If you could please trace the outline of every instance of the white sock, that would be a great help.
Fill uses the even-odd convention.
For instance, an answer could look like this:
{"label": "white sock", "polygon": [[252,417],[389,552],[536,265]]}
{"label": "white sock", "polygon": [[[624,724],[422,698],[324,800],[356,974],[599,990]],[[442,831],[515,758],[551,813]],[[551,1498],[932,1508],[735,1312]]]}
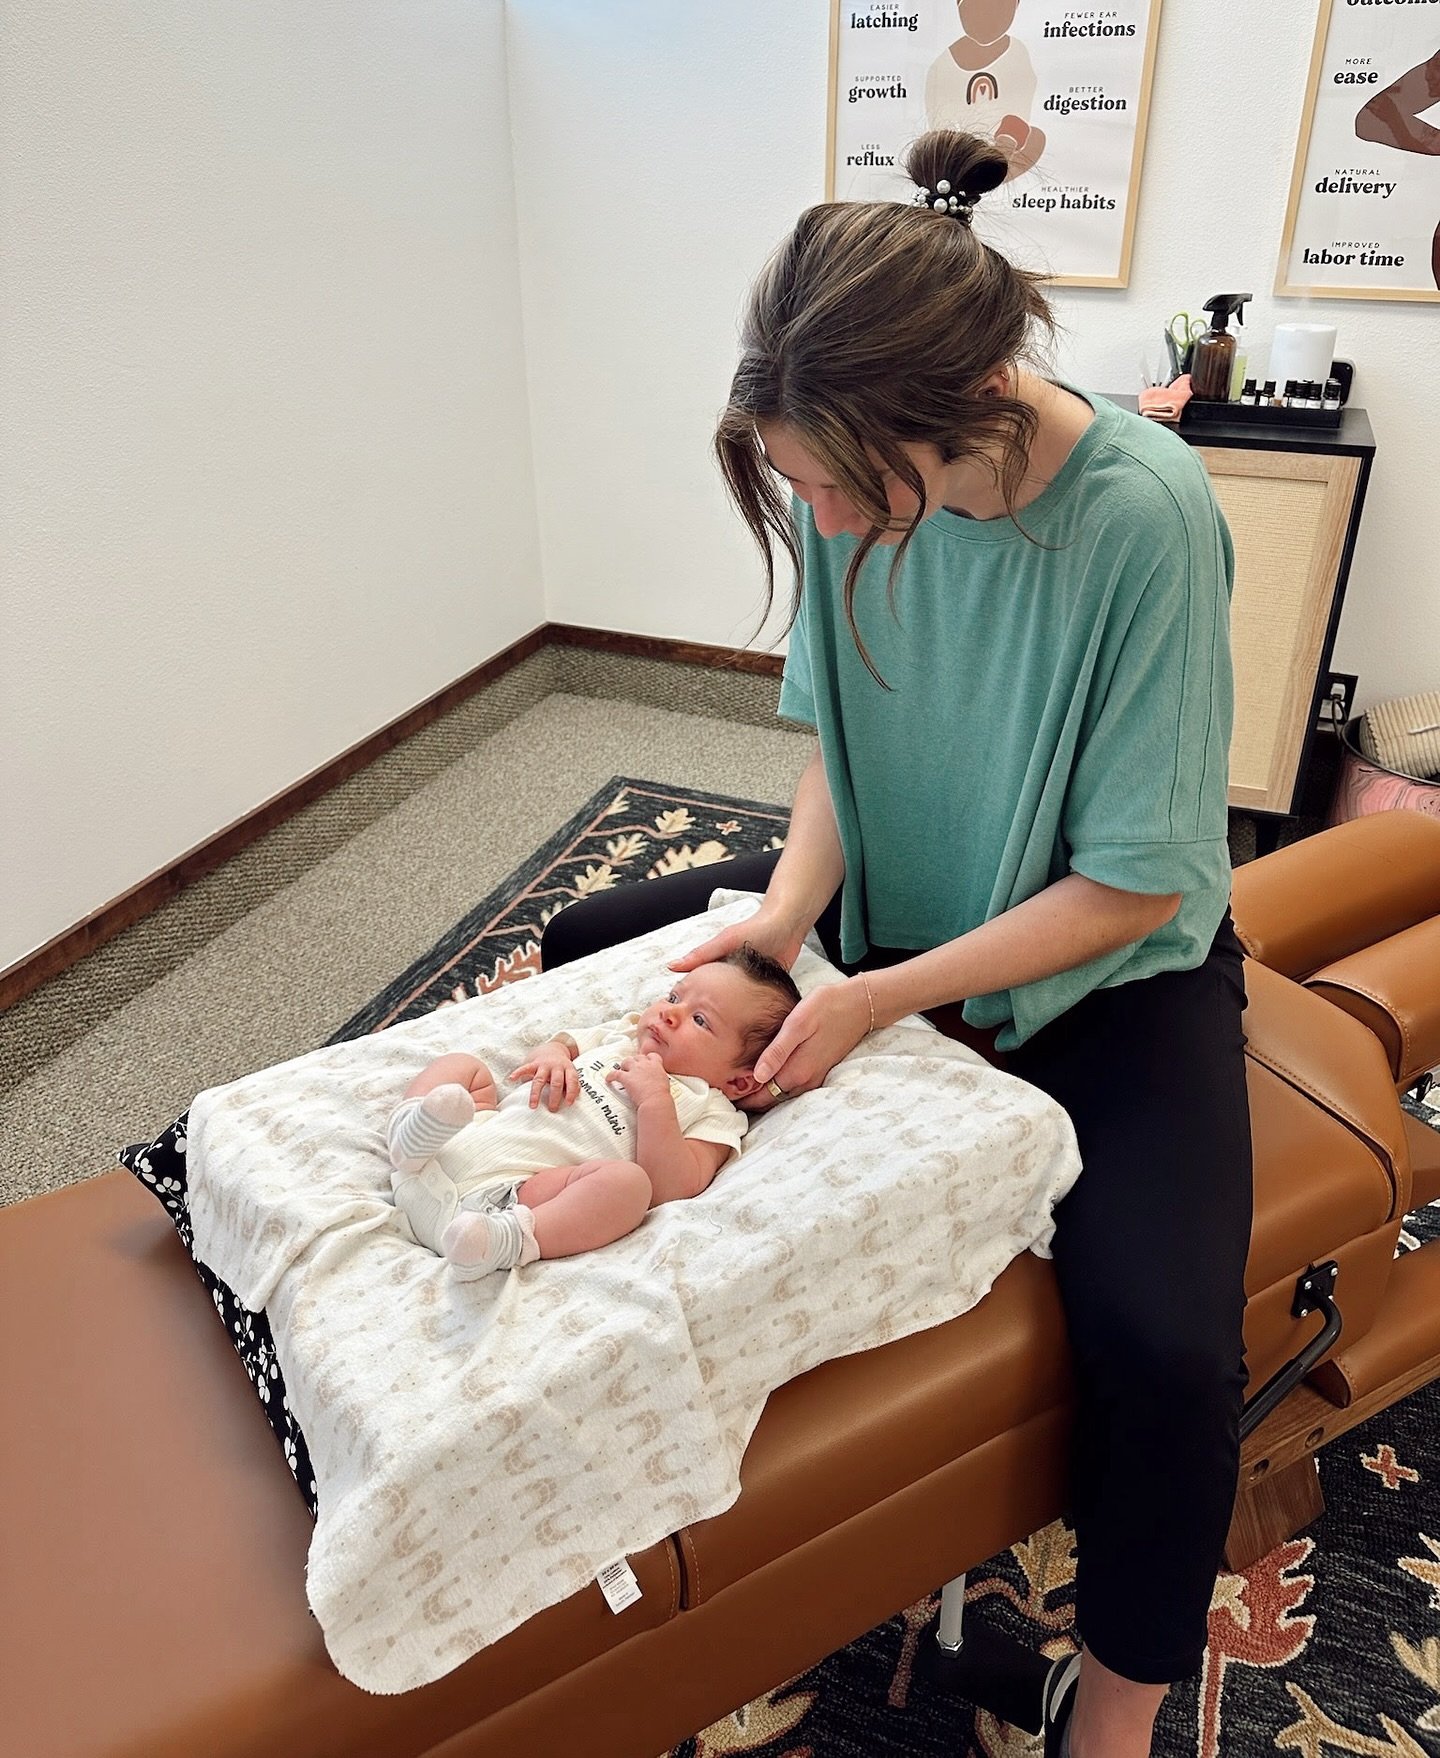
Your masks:
{"label": "white sock", "polygon": [[404,1214],[416,1241],[440,1255],[442,1235],[458,1211],[459,1201],[456,1186],[434,1159],[422,1164],[417,1172],[396,1171],[392,1175],[392,1185],[397,1209]]}
{"label": "white sock", "polygon": [[391,1116],[387,1128],[387,1140],[392,1166],[403,1172],[418,1172],[456,1133],[473,1119],[475,1112],[474,1099],[468,1090],[457,1083],[449,1083],[435,1088],[422,1096],[402,1101]]}
{"label": "white sock", "polygon": [[473,1280],[500,1269],[508,1269],[535,1261],[540,1255],[534,1232],[533,1214],[523,1205],[517,1204],[514,1208],[480,1213],[461,1211],[445,1227],[441,1240],[441,1251],[450,1263],[458,1280]]}

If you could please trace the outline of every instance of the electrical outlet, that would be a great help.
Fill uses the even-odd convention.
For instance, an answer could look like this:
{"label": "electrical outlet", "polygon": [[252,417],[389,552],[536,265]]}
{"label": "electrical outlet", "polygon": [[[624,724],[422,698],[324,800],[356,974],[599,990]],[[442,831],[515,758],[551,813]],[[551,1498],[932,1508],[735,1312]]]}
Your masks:
{"label": "electrical outlet", "polygon": [[1358,675],[1332,672],[1327,675],[1326,687],[1320,703],[1320,717],[1322,724],[1343,725],[1352,717],[1354,701],[1358,686]]}

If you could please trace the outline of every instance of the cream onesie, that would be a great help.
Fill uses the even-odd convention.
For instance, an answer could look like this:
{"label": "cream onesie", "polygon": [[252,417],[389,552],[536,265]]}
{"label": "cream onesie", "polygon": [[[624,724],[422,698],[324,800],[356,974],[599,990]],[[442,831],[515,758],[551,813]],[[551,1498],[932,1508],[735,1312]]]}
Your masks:
{"label": "cream onesie", "polygon": [[[453,1183],[463,1207],[508,1206],[517,1187],[536,1172],[552,1166],[576,1164],[587,1159],[633,1160],[636,1141],[634,1104],[621,1089],[608,1086],[605,1078],[625,1057],[638,1054],[638,1012],[622,1019],[572,1036],[579,1049],[574,1061],[580,1091],[574,1103],[552,1113],[544,1102],[532,1110],[528,1081],[505,1092],[496,1110],[480,1112],[436,1153],[434,1162]],[[669,1086],[682,1135],[723,1144],[738,1152],[749,1122],[746,1115],[700,1077],[670,1075]]]}

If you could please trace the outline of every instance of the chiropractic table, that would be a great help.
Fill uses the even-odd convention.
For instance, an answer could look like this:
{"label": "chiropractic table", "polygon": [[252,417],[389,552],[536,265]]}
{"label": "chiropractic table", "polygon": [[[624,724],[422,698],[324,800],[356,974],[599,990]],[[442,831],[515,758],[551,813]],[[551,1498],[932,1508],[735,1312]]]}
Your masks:
{"label": "chiropractic table", "polygon": [[[0,1750],[24,1758],[481,1758],[584,1750],[590,1758],[648,1758],[778,1684],[1062,1513],[1071,1398],[1062,1312],[1050,1263],[1024,1252],[975,1308],[949,1323],[815,1369],[772,1394],[744,1458],[740,1500],[725,1513],[629,1557],[642,1596],[614,1615],[595,1586],[551,1607],[437,1682],[398,1696],[367,1695],[334,1671],[304,1597],[311,1523],[246,1375],[164,1212],[128,1172],[115,1171],[0,1212],[0,1485],[8,1526],[0,1558]],[[1440,822],[1415,812],[1366,816],[1260,859],[1235,873],[1233,914],[1248,957],[1247,1061],[1257,1176],[1246,1329],[1251,1392],[1228,1566],[1241,1569],[1322,1513],[1315,1449],[1440,1375],[1440,1242],[1394,1257],[1405,1212],[1440,1198],[1440,1136],[1403,1111],[1397,1095],[1440,1061]]]}

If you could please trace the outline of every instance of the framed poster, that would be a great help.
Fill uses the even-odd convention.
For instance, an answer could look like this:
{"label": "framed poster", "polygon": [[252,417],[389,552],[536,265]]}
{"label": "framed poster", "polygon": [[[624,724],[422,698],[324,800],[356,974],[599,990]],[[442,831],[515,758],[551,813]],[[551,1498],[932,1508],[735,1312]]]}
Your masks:
{"label": "framed poster", "polygon": [[1427,121],[1424,114],[1440,104],[1440,5],[1377,5],[1374,0],[1322,0],[1293,172],[1275,292],[1279,295],[1321,295],[1334,298],[1440,301],[1440,111]]}
{"label": "framed poster", "polygon": [[1113,0],[1101,6],[1058,0],[832,0],[827,198],[834,200],[905,200],[911,187],[899,167],[907,145],[931,127],[955,127],[1003,141],[1011,160],[1011,174],[974,211],[978,231],[1013,259],[1063,285],[1121,287],[1128,283],[1134,219],[1154,63],[1160,0]]}

